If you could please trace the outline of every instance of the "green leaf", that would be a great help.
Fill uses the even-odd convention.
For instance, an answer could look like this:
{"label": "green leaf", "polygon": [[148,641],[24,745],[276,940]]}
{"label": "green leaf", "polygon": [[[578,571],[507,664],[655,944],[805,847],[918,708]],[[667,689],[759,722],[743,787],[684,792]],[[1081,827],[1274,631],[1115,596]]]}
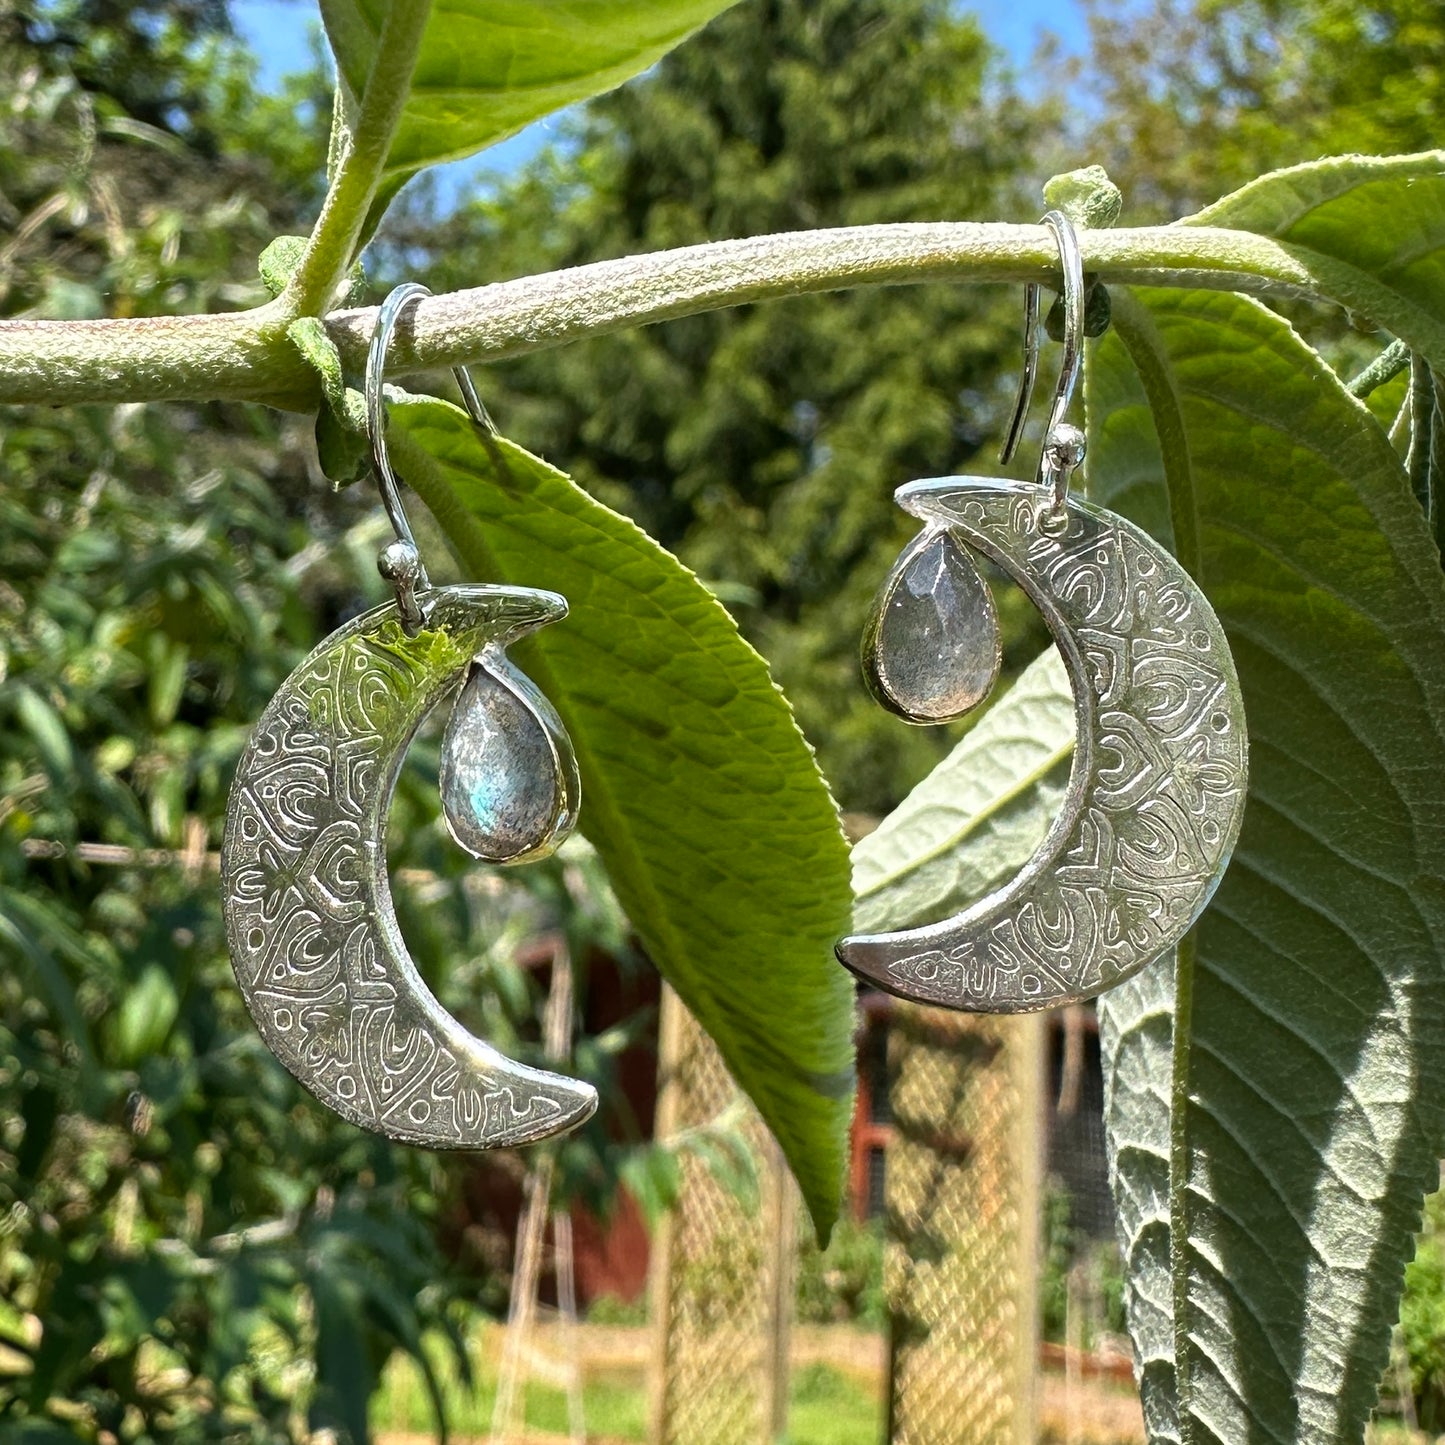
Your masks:
{"label": "green leaf", "polygon": [[726,612],[690,572],[627,520],[596,502],[553,468],[509,443],[485,438],[452,405],[415,400],[393,408],[397,459],[476,578],[550,588],[568,597],[572,615],[517,649],[518,660],[557,707],[572,737],[583,776],[582,828],[600,853],[622,905],[656,965],[715,1041],[739,1085],[752,1098],[789,1160],[821,1236],[827,1237],[840,1201],[854,1081],[852,985],[831,952],[849,922],[849,860],[832,799],[781,694]]}
{"label": "green leaf", "polygon": [[[1378,423],[1280,317],[1236,294],[1115,291],[1115,332],[1093,348],[1088,367],[1090,493],[1175,537],[1178,553],[1208,592],[1230,636],[1244,692],[1252,745],[1249,807],[1235,861],[1173,971],[1165,960],[1100,999],[1108,1087],[1107,1124],[1130,1281],[1129,1309],[1151,1438],[1191,1442],[1358,1441],[1376,1394],[1425,1191],[1436,1186],[1445,1124],[1445,680],[1445,578],[1400,463]],[[1167,482],[1168,528],[1157,506]]]}
{"label": "green leaf", "polygon": [[147,687],[150,720],[158,731],[174,721],[184,692],[189,660],[188,648],[161,634],[153,634],[153,646],[148,649],[150,669]]}
{"label": "green leaf", "polygon": [[1442,494],[1445,490],[1445,381],[1421,356],[1411,356],[1409,387],[1409,441],[1406,457],[1406,467],[1412,490],[1430,522],[1437,544],[1445,543],[1445,528],[1442,524]]}
{"label": "green leaf", "polygon": [[309,1413],[309,1424],[315,1429],[331,1429],[353,1445],[366,1445],[370,1440],[366,1407],[376,1379],[367,1348],[365,1290],[360,1282],[333,1259],[327,1268],[316,1268],[309,1278],[315,1310],[316,1347],[316,1389]]}
{"label": "green leaf", "polygon": [[1394,158],[1347,156],[1313,162],[1264,176],[1179,224],[1229,228],[1273,237],[1308,267],[1322,293],[1361,316],[1371,318],[1445,370],[1445,150]]}
{"label": "green leaf", "polygon": [[315,432],[318,461],[324,476],[341,485],[348,485],[368,474],[371,466],[370,451],[365,439],[339,420],[329,405],[323,405],[317,413]]}
{"label": "green leaf", "polygon": [[319,318],[303,315],[287,326],[287,335],[306,361],[317,373],[321,381],[326,404],[333,412],[342,413],[346,405],[346,386],[343,366],[339,352]]}
{"label": "green leaf", "polygon": [[415,1300],[396,1288],[388,1275],[368,1268],[364,1274],[359,1274],[359,1282],[372,1311],[384,1321],[421,1376],[433,1414],[437,1445],[448,1445],[449,1433],[446,1399],[442,1379],[426,1347]]}
{"label": "green leaf", "polygon": [[23,1420],[9,1428],[15,1433],[8,1435],[11,1445],[75,1445],[77,1437],[73,1431],[56,1424],[39,1420]]}
{"label": "green leaf", "polygon": [[[731,1194],[745,1211],[754,1212],[760,1207],[760,1186],[755,1155],[739,1125],[740,1118],[728,1116],[737,1111],[726,1111],[710,1124],[686,1130],[663,1146],[677,1161],[677,1187],[666,1207],[674,1207],[681,1182],[681,1159],[689,1155],[697,1159],[710,1173],[715,1181]],[[649,1216],[649,1224],[656,1222]]]}
{"label": "green leaf", "polygon": [[96,1078],[91,1033],[70,978],[56,955],[57,951],[80,971],[93,963],[85,941],[45,896],[34,897],[7,887],[0,887],[0,956],[9,953],[25,963],[33,991],[48,1004],[76,1050],[88,1085]]}
{"label": "green leaf", "polygon": [[642,1145],[629,1152],[619,1166],[619,1175],[638,1207],[649,1229],[654,1229],[666,1213],[676,1205],[682,1185],[681,1165],[677,1156],[670,1148],[660,1144]]}
{"label": "green leaf", "polygon": [[[324,400],[318,411],[315,430],[318,458],[324,474],[337,483],[348,484],[360,478],[370,467],[370,451],[364,431],[364,404],[360,395],[346,388],[344,370],[339,352],[319,319],[310,315],[297,318],[287,328],[287,336],[321,379]],[[359,410],[351,410],[354,401]]]}
{"label": "green leaf", "polygon": [[[425,166],[460,159],[494,144],[553,111],[615,87],[652,64],[734,0],[437,0],[426,28],[406,107],[388,156],[373,218],[409,177]],[[354,98],[362,95],[374,57],[388,0],[321,0],[321,10],[343,85]]]}
{"label": "green leaf", "polygon": [[68,729],[54,706],[28,685],[20,684],[14,691],[15,712],[20,723],[30,735],[47,771],[56,783],[69,783],[75,774],[76,761]]}
{"label": "green leaf", "polygon": [[[262,282],[273,298],[281,296],[308,249],[309,238],[300,236],[282,235],[274,238],[265,248],[258,259],[258,271]],[[366,278],[360,262],[353,264],[347,277],[346,291],[337,298],[337,305],[354,306],[363,304],[367,291]],[[302,345],[303,355],[307,349]],[[307,356],[314,366],[315,361]]]}
{"label": "green leaf", "polygon": [[869,932],[908,927],[942,918],[971,904],[1009,879],[1034,851],[1059,806],[1067,781],[1076,728],[1072,689],[1057,650],[1050,648],[1021,674],[1012,688],[883,822],[853,848],[854,932]]}
{"label": "green leaf", "polygon": [[279,297],[284,291],[292,273],[302,259],[307,247],[307,237],[282,235],[274,238],[265,248],[258,259],[258,271],[263,284],[273,298]]}
{"label": "green leaf", "polygon": [[117,1063],[133,1066],[161,1049],[177,1017],[180,1001],[173,979],[158,963],[147,964],[126,992],[114,1016],[114,1038]]}
{"label": "green leaf", "polygon": [[1044,201],[1049,208],[1062,211],[1079,227],[1103,229],[1116,225],[1123,208],[1123,195],[1101,166],[1092,166],[1053,176],[1043,187]]}

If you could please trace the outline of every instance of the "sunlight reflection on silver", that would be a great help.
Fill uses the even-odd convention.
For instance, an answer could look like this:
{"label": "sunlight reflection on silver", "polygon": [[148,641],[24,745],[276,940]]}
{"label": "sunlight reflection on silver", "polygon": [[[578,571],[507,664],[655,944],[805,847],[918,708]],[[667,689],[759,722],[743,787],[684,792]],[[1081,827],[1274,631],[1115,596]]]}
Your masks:
{"label": "sunlight reflection on silver", "polygon": [[1052,487],[960,476],[910,483],[896,494],[901,505],[933,528],[944,526],[1009,572],[1037,605],[1059,645],[1075,693],[1077,741],[1065,803],[1044,842],[1014,880],[967,910],[931,926],[845,939],[837,949],[842,963],[881,988],[907,998],[978,1011],[1019,1012],[1086,998],[1130,976],[1179,941],[1207,904],[1229,860],[1243,815],[1247,765],[1244,707],[1223,629],[1202,593],[1175,559],[1137,527],[1103,510],[1070,498],[1063,527],[1054,526]]}
{"label": "sunlight reflection on silver", "polygon": [[233,965],[246,1002],[266,1043],[301,1083],[342,1117],[401,1141],[434,1147],[475,1149],[524,1143],[560,1132],[586,1119],[597,1105],[590,1085],[513,1062],[469,1034],[443,1010],[420,977],[402,940],[391,900],[385,860],[386,820],[399,767],[419,724],[470,670],[473,658],[565,615],[565,602],[554,594],[498,587],[450,587],[419,594],[424,626],[409,637],[392,603],[359,617],[326,639],[286,680],[260,718],[236,772],[222,853],[224,914]]}
{"label": "sunlight reflection on silver", "polygon": [[[473,855],[501,864],[541,857],[553,851],[575,824],[580,788],[575,758],[557,712],[504,655],[510,643],[567,614],[566,601],[552,592],[493,586],[430,587],[387,453],[382,383],[387,345],[400,311],[427,291],[410,283],[394,290],[381,307],[365,370],[367,416],[378,483],[396,536],[377,560],[397,599],[348,623],[321,643],[288,677],[266,708],[237,766],[222,851],[223,907],[231,958],[242,993],[265,1042],[299,1081],[344,1118],[404,1142],[439,1148],[477,1149],[521,1144],[562,1132],[592,1115],[598,1100],[590,1085],[515,1062],[471,1035],[442,1008],[419,975],[399,932],[386,867],[387,818],[399,768],[418,727],[440,700],[462,688],[444,740],[441,781],[448,827]],[[456,375],[474,422],[489,435],[493,426],[464,370]]]}

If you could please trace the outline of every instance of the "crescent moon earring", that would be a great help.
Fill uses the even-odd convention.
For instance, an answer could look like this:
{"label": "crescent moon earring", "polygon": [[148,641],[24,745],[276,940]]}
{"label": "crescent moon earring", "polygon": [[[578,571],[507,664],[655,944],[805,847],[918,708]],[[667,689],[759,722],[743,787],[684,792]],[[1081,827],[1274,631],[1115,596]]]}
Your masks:
{"label": "crescent moon earring", "polygon": [[[576,1126],[596,1110],[597,1093],[583,1082],[517,1063],[471,1035],[442,1008],[420,977],[401,937],[390,894],[385,855],[386,819],[400,766],[421,722],[450,695],[456,698],[442,744],[440,785],[446,822],[456,842],[481,860],[508,865],[546,856],[575,823],[579,796],[578,771],[565,730],[550,703],[505,655],[510,643],[567,614],[565,599],[551,592],[499,586],[431,586],[408,522],[386,447],[383,382],[387,347],[401,311],[428,292],[413,282],[394,289],[380,308],[367,359],[365,390],[374,468],[395,537],[378,559],[396,599],[351,621],[325,639],[286,679],[260,718],[236,768],[222,851],[223,907],[230,953],[242,995],[265,1042],[298,1080],[344,1119],[403,1142],[445,1149],[479,1149],[528,1143]],[[495,430],[465,370],[454,372],[473,422],[489,434]]]}
{"label": "crescent moon earring", "polygon": [[[958,476],[916,481],[899,488],[895,500],[925,526],[897,561],[879,595],[863,638],[863,672],[880,704],[914,724],[960,718],[987,697],[999,675],[1000,643],[996,609],[970,554],[984,555],[1015,580],[1039,609],[1054,636],[1074,691],[1077,739],[1065,801],[1042,844],[1012,881],[949,920],[907,930],[846,938],[837,955],[855,974],[900,997],[970,1011],[1023,1012],[1088,998],[1122,981],[1174,946],[1204,910],[1227,866],[1241,825],[1247,781],[1247,739],[1241,691],[1225,633],[1202,591],[1169,552],[1131,522],[1070,495],[1070,480],[1084,458],[1085,435],[1065,420],[1083,360],[1084,282],[1078,241],[1069,219],[1056,210],[1043,217],[1060,249],[1065,326],[1062,368],[1034,482]],[[1009,461],[1023,427],[1036,371],[1039,286],[1027,290],[1024,378],[1002,459]]]}

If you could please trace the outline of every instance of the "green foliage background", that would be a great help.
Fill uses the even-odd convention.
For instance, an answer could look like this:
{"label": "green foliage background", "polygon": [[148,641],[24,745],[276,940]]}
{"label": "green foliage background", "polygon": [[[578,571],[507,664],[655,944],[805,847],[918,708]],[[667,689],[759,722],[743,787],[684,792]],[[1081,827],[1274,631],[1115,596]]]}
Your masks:
{"label": "green foliage background", "polygon": [[[9,412],[0,441],[0,1191],[0,1439],[281,1440],[328,1426],[365,1439],[367,1402],[386,1358],[399,1347],[418,1359],[424,1329],[461,1345],[459,1302],[496,1297],[491,1257],[444,1251],[459,1179],[442,1161],[346,1127],[314,1105],[261,1045],[237,993],[225,951],[213,871],[231,769],[252,723],[283,676],[325,630],[383,595],[372,561],[381,535],[371,495],[335,496],[310,457],[309,426],[243,407],[218,406]],[[274,101],[256,96],[253,61],[227,36],[223,7],[0,9],[0,201],[11,233],[0,253],[0,311],[62,318],[230,308],[264,301],[255,258],[274,233],[298,229],[316,203],[328,92],[314,76]],[[498,919],[436,825],[434,744],[420,746],[396,797],[391,864],[430,876],[427,897],[399,890],[401,922],[423,957],[448,963],[431,981],[458,1016],[514,1054],[536,1056],[536,989],[509,961],[518,939],[562,923],[581,958],[594,940],[629,961],[623,927],[586,852],[544,869]],[[605,1204],[623,1154],[599,1130],[567,1142],[559,1164],[568,1191]],[[580,1047],[578,1068],[605,1084],[632,1024]],[[112,849],[124,866],[86,861],[80,845]]]}
{"label": "green foliage background", "polygon": [[1191,213],[1267,171],[1327,155],[1412,153],[1438,146],[1445,85],[1440,16],[1433,0],[1303,0],[1146,0],[1085,0],[1090,42],[1086,59],[1060,67],[1094,102],[1073,121],[1070,138],[1106,169],[1127,196],[1131,218],[1172,219]]}
{"label": "green foliage background", "polygon": [[[858,686],[857,642],[870,601],[912,530],[890,496],[907,479],[993,463],[987,447],[1009,402],[1018,348],[1018,297],[972,287],[865,290],[731,309],[592,340],[488,369],[486,392],[511,437],[566,466],[593,495],[630,515],[715,589],[769,661],[845,810],[885,813],[957,735],[890,722]],[[591,103],[564,141],[521,175],[436,227],[397,219],[394,234],[431,252],[427,280],[437,291],[615,256],[751,234],[875,222],[1027,215],[1036,205],[1027,183],[1037,112],[1007,84],[975,19],[935,0],[823,0],[736,7],[634,84]],[[1043,645],[1036,615],[1011,593],[1004,619],[1012,671]]]}
{"label": "green foliage background", "polygon": [[[462,1299],[488,1287],[482,1260],[444,1258],[438,1240],[458,1183],[452,1166],[344,1128],[306,1100],[255,1039],[228,974],[212,887],[176,860],[216,846],[229,771],[250,721],[313,637],[379,593],[370,562],[378,535],[369,494],[329,495],[303,427],[236,406],[8,413],[0,447],[0,1206],[0,1429],[18,1439],[297,1440],[321,1425],[365,1438],[367,1399],[390,1352],[421,1352],[423,1330],[461,1340]],[[1143,14],[1094,5],[1093,46],[1075,78],[1104,99],[1087,111],[1015,89],[972,18],[934,0],[755,0],[729,13],[635,84],[590,105],[556,148],[486,198],[439,216],[418,196],[389,219],[373,255],[377,282],[420,270],[437,290],[710,238],[883,220],[1034,218],[1042,175],[1082,160],[1105,160],[1137,217],[1179,216],[1264,170],[1327,151],[1409,151],[1433,142],[1441,105],[1441,19],[1428,4],[1161,0]],[[854,649],[866,604],[908,534],[890,491],[911,476],[991,467],[991,444],[1016,366],[1018,296],[959,287],[856,292],[741,308],[592,341],[491,369],[483,389],[508,434],[567,467],[593,495],[635,519],[701,575],[770,660],[847,808],[887,812],[955,738],[902,728],[873,709],[858,686]],[[0,3],[0,314],[71,318],[237,308],[263,300],[254,259],[275,233],[302,230],[318,205],[328,88],[314,75],[267,100],[220,4]],[[547,922],[625,951],[624,927],[585,853],[544,872],[494,936],[436,826],[424,747],[399,794],[393,865],[425,869],[436,885],[425,901],[399,899],[418,954],[453,961],[433,982],[461,1018],[513,1052],[527,1052],[537,1000],[506,958],[512,941]],[[1403,1321],[1423,1421],[1439,1415],[1439,1252],[1435,1217],[1411,1276]],[[901,821],[875,845],[877,907],[975,891],[987,868],[940,837],[933,866],[902,873],[883,852]],[[565,1189],[604,1205],[620,1176],[666,1182],[676,1169],[593,1134],[561,1146]],[[998,767],[1028,773],[1035,806],[1058,784],[1059,759],[1020,722],[1048,687],[993,722]],[[876,1312],[875,1264],[867,1236],[848,1234],[842,1283],[809,1279],[810,1308],[827,1313],[832,1288]],[[645,1020],[579,1046],[579,1069],[602,1083]],[[948,825],[1012,846],[1015,820],[979,797]],[[1030,610],[1004,600],[1011,673],[1037,652],[1041,634]],[[1335,312],[1319,333],[1341,367],[1378,345]],[[84,861],[80,842],[140,851],[126,867]],[[1401,381],[1371,400],[1387,424],[1404,390]]]}

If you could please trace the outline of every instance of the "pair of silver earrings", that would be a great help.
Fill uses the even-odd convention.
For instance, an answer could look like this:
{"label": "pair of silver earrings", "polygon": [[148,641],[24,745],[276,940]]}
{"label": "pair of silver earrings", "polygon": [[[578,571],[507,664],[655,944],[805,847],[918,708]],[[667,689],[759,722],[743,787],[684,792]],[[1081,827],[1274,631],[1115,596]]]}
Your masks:
{"label": "pair of silver earrings", "polygon": [[[392,907],[385,862],[386,819],[400,763],[420,723],[448,694],[458,694],[443,740],[440,782],[444,814],[455,841],[484,862],[517,863],[547,855],[574,826],[581,790],[570,744],[553,707],[505,655],[509,644],[566,613],[561,596],[528,588],[430,585],[409,526],[386,448],[382,374],[397,316],[426,290],[408,283],[381,305],[364,381],[375,470],[395,536],[378,561],[397,596],[330,635],[287,678],[263,714],[236,770],[222,855],[225,925],[240,989],[266,1043],[309,1090],[346,1119],[407,1143],[466,1150],[520,1144],[561,1132],[588,1118],[598,1102],[590,1085],[514,1062],[469,1034],[434,1000],[405,949]],[[1078,738],[1065,803],[1043,844],[1011,883],[960,914],[929,927],[842,940],[837,955],[855,973],[897,995],[953,1008],[1012,1013],[1088,997],[1119,982],[1173,946],[1202,911],[1227,864],[1243,813],[1247,748],[1240,690],[1223,630],[1203,594],[1168,552],[1124,519],[1069,495],[1085,439],[1065,418],[1082,362],[1084,284],[1077,240],[1066,217],[1048,214],[1064,268],[1065,355],[1035,482],[952,476],[907,484],[896,499],[925,525],[886,580],[864,639],[864,676],[882,705],[913,722],[936,723],[962,716],[989,696],[1001,665],[997,610],[969,552],[987,557],[1017,581],[1039,608],[1059,646],[1075,693]],[[1025,376],[1003,460],[1012,455],[1027,411],[1037,362],[1038,285],[1028,287]],[[494,428],[465,370],[454,373],[475,425]]]}

